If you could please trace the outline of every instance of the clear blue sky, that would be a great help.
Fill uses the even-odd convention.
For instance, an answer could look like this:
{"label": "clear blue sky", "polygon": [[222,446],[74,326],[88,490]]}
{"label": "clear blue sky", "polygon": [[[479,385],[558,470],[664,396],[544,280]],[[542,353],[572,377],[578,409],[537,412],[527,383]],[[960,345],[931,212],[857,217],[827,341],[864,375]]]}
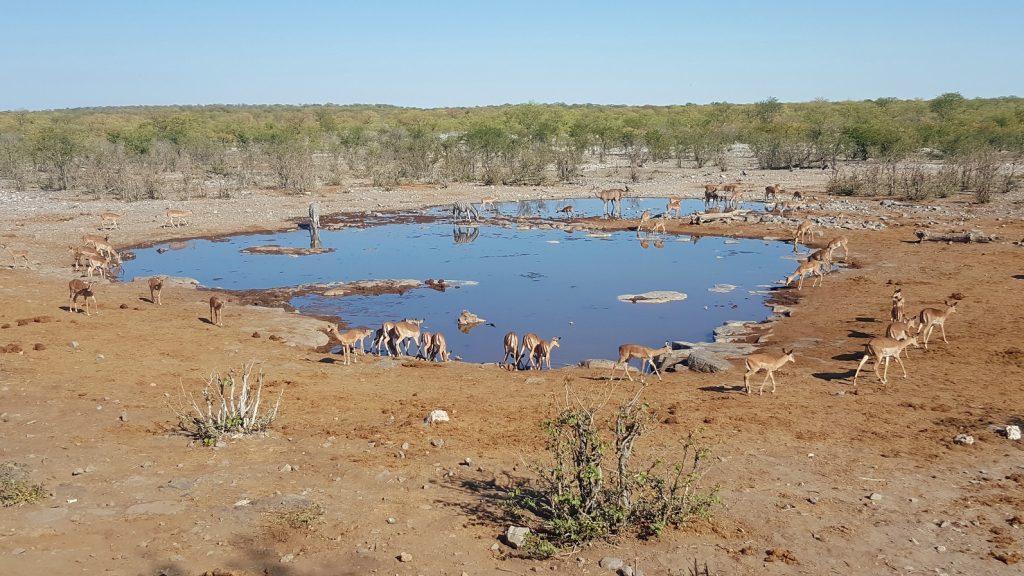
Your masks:
{"label": "clear blue sky", "polygon": [[925,98],[955,90],[967,97],[1024,95],[1024,3],[1013,0],[753,1],[700,2],[640,0],[630,2],[535,0],[421,1],[217,1],[0,0],[0,110],[145,104],[282,103],[376,103],[423,107],[490,105],[531,101],[612,104],[665,104],[718,101],[751,102],[774,96],[784,101],[861,99],[878,97]]}

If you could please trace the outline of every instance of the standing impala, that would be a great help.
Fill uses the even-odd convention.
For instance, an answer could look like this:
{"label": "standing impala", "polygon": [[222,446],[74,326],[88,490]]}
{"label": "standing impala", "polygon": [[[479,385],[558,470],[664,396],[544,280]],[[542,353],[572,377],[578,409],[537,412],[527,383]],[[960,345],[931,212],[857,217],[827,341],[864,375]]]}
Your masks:
{"label": "standing impala", "polygon": [[502,363],[507,363],[510,357],[513,363],[508,365],[514,368],[511,369],[518,369],[518,365],[520,360],[518,334],[514,331],[509,331],[504,337],[503,343],[504,347],[504,355]]}
{"label": "standing impala", "polygon": [[522,356],[526,356],[528,363],[528,367],[534,367],[533,357],[533,353],[538,343],[542,341],[537,334],[530,332],[523,335],[521,353]]}
{"label": "standing impala", "polygon": [[540,340],[533,349],[532,357],[536,362],[537,369],[542,369],[545,361],[549,370],[551,369],[551,353],[553,349],[560,346],[559,337],[553,337],[550,341]]}

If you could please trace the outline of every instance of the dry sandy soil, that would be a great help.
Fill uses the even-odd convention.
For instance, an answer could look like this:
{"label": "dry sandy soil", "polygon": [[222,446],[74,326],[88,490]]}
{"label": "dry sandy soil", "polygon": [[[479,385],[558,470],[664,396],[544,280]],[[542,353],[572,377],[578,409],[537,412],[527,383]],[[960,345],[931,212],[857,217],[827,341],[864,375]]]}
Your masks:
{"label": "dry sandy soil", "polygon": [[[668,532],[658,540],[601,542],[545,561],[519,559],[499,538],[508,524],[492,495],[544,457],[541,420],[556,413],[567,377],[583,397],[608,389],[607,373],[571,368],[539,373],[509,372],[493,366],[366,358],[349,367],[306,345],[319,321],[228,301],[223,329],[204,322],[208,293],[178,284],[165,289],[161,308],[149,303],[142,282],[103,284],[98,289],[99,315],[67,313],[68,245],[96,227],[100,211],[114,209],[128,216],[111,238],[119,247],[174,238],[292,227],[309,198],[260,192],[228,200],[172,202],[197,213],[187,228],[160,227],[167,201],[125,204],[60,194],[0,192],[0,243],[30,248],[35,270],[0,268],[0,357],[0,462],[18,462],[53,494],[41,503],[0,509],[0,574],[198,574],[216,570],[241,574],[612,574],[596,565],[603,556],[617,556],[651,574],[687,575],[695,559],[716,574],[1021,574],[1024,549],[1024,450],[998,434],[997,427],[1024,423],[1024,323],[1024,249],[1019,197],[999,197],[994,205],[976,208],[965,195],[927,207],[881,208],[877,201],[856,200],[850,219],[889,222],[882,231],[848,230],[853,266],[800,293],[792,316],[776,322],[762,341],[766,349],[794,346],[798,360],[781,371],[776,395],[741,395],[742,369],[719,374],[669,373],[645,393],[661,422],[637,443],[636,453],[672,456],[690,431],[699,428],[715,459],[705,484],[720,484],[722,503],[711,520]],[[285,391],[281,419],[268,437],[228,439],[221,448],[204,447],[177,433],[172,408],[183,388],[197,392],[211,369],[227,370],[251,359],[262,360],[270,393]],[[946,327],[949,340],[911,351],[905,380],[896,367],[886,387],[868,373],[855,392],[850,379],[867,337],[883,332],[894,286],[902,287],[911,313],[958,292],[964,300]],[[617,174],[594,168],[583,186],[534,188],[416,187],[384,193],[357,186],[321,194],[324,211],[403,209],[491,195],[503,198],[586,195],[592,183],[612,184]],[[696,194],[710,173],[661,167],[635,189],[641,195]],[[935,232],[978,228],[1003,238],[991,244],[912,243],[914,230],[926,226]],[[747,180],[753,189],[775,180],[820,195],[824,173],[751,173]],[[318,503],[326,513],[311,530],[289,529],[272,512],[299,503]],[[783,226],[718,224],[698,227],[716,234],[787,236]],[[422,419],[435,408],[447,409],[453,421],[428,427]],[[951,442],[961,432],[976,438],[968,447]],[[669,231],[689,233],[697,227],[677,222]],[[634,390],[625,382],[615,384],[619,397]]]}

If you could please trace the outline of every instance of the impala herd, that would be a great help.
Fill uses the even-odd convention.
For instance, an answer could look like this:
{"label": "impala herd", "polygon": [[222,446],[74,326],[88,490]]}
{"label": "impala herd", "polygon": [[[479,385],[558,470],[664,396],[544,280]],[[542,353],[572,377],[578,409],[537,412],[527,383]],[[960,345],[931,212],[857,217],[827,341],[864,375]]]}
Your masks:
{"label": "impala herd", "polygon": [[[910,347],[927,347],[935,328],[939,329],[944,343],[948,343],[944,323],[957,309],[958,297],[947,300],[943,308],[924,308],[916,316],[906,317],[902,288],[892,293],[891,319],[883,336],[871,338],[864,346],[864,353],[852,378],[855,388],[861,370],[869,360],[874,360],[874,373],[886,385],[888,366],[893,359],[908,376],[902,358]],[[370,350],[382,355],[385,348],[394,357],[408,356],[415,343],[417,357],[430,361],[449,362],[451,356],[444,333],[421,331],[422,319],[407,319],[399,321],[386,321],[375,331],[363,328],[341,331],[333,324],[321,329],[332,344],[340,346],[344,365],[355,362],[354,352],[364,353],[365,341],[371,338]],[[113,276],[123,260],[106,235],[84,234],[80,246],[69,246],[75,272],[83,267],[87,279],[75,278],[69,282],[69,311],[90,314],[97,308],[93,278]],[[551,368],[551,354],[561,344],[558,336],[545,341],[533,332],[525,333],[520,340],[516,331],[509,331],[503,338],[504,355],[500,364],[512,370]],[[821,285],[825,274],[831,272],[837,251],[842,248],[844,262],[849,260],[848,238],[839,235],[812,252],[785,281],[786,286],[797,280],[796,290],[801,290],[806,275],[814,276],[812,287]],[[652,348],[637,344],[624,344],[619,347],[617,361],[613,364],[609,379],[621,368],[629,380],[633,381],[628,362],[640,359],[640,380],[644,382],[648,367],[661,381],[662,377],[655,359],[670,352],[673,348],[667,341],[662,348]],[[754,353],[744,357],[745,374],[743,384],[746,394],[751,394],[750,379],[762,370],[767,374],[759,387],[759,395],[770,380],[773,394],[776,389],[775,372],[789,362],[795,362],[794,351],[783,348],[781,354]],[[705,204],[721,202],[735,207],[743,198],[738,183],[704,185]],[[653,217],[649,209],[643,212],[636,230],[665,231],[665,219],[680,213],[681,197],[669,197],[664,213]],[[596,196],[604,202],[606,215],[621,214],[622,197],[629,191],[629,187],[599,191]],[[817,232],[814,222],[804,221],[797,226],[793,236],[794,252],[800,243],[807,245]],[[209,300],[209,324],[223,326],[224,299],[213,295]],[[175,227],[186,224],[191,212],[168,208],[165,213],[167,226]],[[100,216],[100,230],[116,230],[124,215],[105,211]],[[151,304],[162,305],[161,293],[165,278],[148,278]],[[14,268],[21,262],[31,268],[27,251],[0,245],[13,260]],[[765,187],[764,202],[777,201],[783,190],[778,184]],[[480,205],[493,205],[495,198],[486,196]],[[560,211],[571,216],[573,207],[568,206]],[[800,196],[796,191],[793,202],[799,202]]]}

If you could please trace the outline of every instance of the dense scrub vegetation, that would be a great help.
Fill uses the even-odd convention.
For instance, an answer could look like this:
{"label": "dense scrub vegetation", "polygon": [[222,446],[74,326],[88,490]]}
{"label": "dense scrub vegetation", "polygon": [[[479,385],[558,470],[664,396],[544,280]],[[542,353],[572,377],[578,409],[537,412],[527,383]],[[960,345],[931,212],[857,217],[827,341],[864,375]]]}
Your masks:
{"label": "dense scrub vegetation", "polygon": [[[173,196],[227,195],[244,188],[276,187],[300,193],[341,183],[343,174],[352,173],[384,188],[407,182],[535,184],[550,179],[573,181],[584,158],[605,162],[609,153],[637,179],[639,168],[649,161],[673,161],[678,165],[727,167],[726,148],[736,141],[749,144],[761,168],[835,167],[837,160],[874,160],[891,165],[922,153],[954,161],[969,159],[976,169],[984,157],[996,159],[997,167],[1024,154],[1024,98],[966,99],[953,92],[929,101],[882,98],[870,101],[783,103],[773,98],[747,105],[723,103],[660,107],[525,104],[475,108],[413,109],[384,106],[199,106],[102,108],[0,113],[0,176],[16,188],[73,189],[112,195],[127,200]],[[871,174],[835,174],[836,191],[852,193],[895,193],[898,178],[910,178],[909,187],[920,192],[931,188],[891,168],[888,189],[864,185]],[[969,186],[977,170],[959,170],[943,180]]]}

